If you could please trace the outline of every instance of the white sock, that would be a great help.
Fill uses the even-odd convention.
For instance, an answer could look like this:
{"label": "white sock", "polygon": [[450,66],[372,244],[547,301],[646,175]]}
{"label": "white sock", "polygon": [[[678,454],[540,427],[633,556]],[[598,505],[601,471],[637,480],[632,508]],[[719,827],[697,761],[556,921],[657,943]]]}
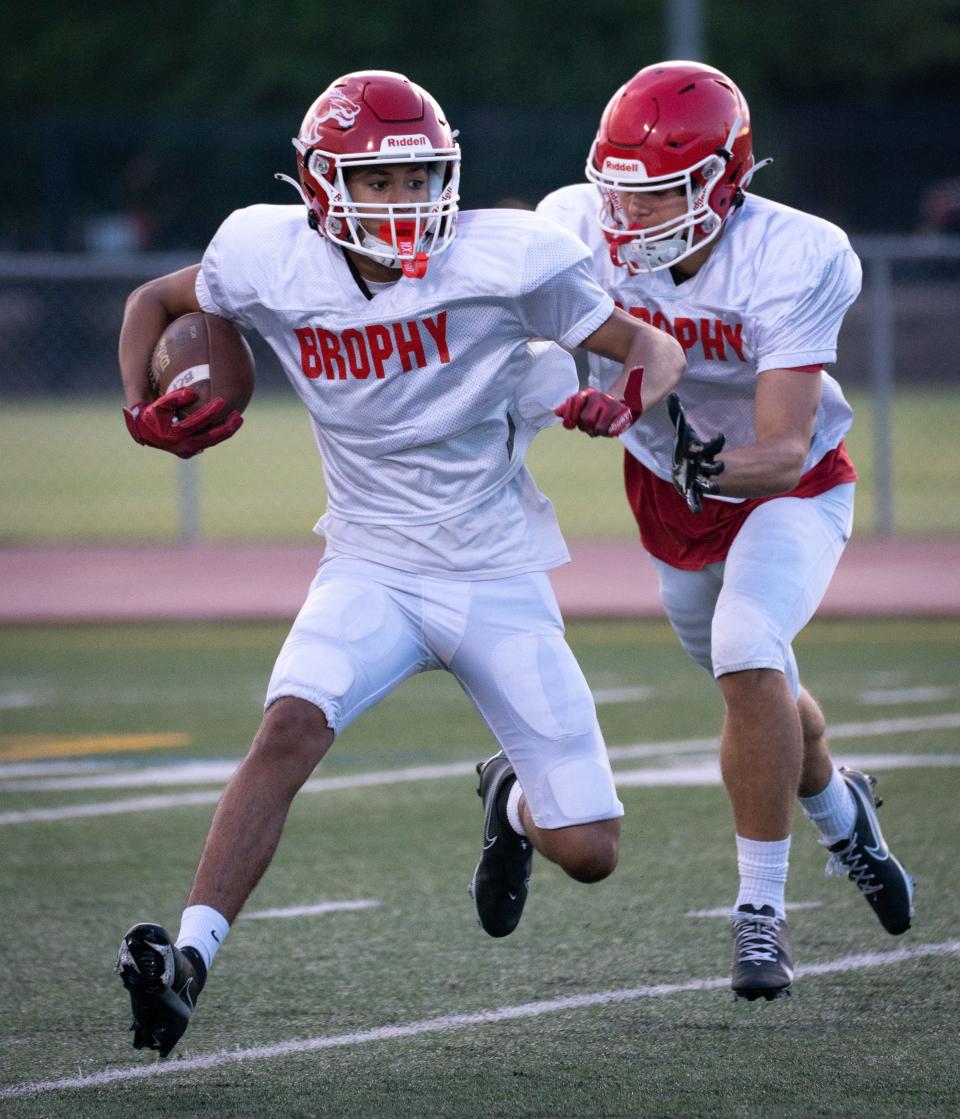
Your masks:
{"label": "white sock", "polygon": [[202,905],[193,905],[186,908],[182,915],[180,929],[175,943],[178,948],[189,946],[194,947],[201,955],[208,970],[229,929],[229,923],[219,912],[210,907]]}
{"label": "white sock", "polygon": [[778,841],[755,841],[736,835],[736,842],[740,887],[735,907],[748,904],[758,908],[769,904],[780,918],[785,917],[785,886],[787,875],[791,837]]}
{"label": "white sock", "polygon": [[807,818],[811,820],[820,832],[825,845],[830,846],[851,835],[856,820],[857,806],[853,796],[846,782],[835,766],[830,781],[822,792],[812,797],[799,798],[799,802]]}
{"label": "white sock", "polygon": [[526,838],[526,833],[520,817],[519,804],[522,794],[518,779],[514,781],[507,795],[506,812],[508,822],[513,830],[519,835]]}

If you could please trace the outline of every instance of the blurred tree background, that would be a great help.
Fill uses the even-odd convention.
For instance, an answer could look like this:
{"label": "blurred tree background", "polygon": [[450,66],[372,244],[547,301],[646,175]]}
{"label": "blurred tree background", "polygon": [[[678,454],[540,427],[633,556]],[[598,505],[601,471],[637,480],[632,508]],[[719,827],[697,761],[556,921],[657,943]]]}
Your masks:
{"label": "blurred tree background", "polygon": [[[34,2],[6,6],[0,56],[0,250],[141,248],[200,250],[229,210],[257,201],[294,202],[290,188],[271,179],[273,171],[293,171],[290,142],[309,103],[336,75],[359,67],[401,70],[433,92],[460,133],[464,149],[463,206],[474,208],[513,198],[533,205],[545,191],[582,177],[583,163],[602,108],[617,86],[642,66],[667,56],[666,0],[444,0],[343,2],[291,0],[267,6],[255,0]],[[728,72],[745,92],[753,113],[756,155],[776,158],[755,184],[759,192],[835,220],[853,232],[950,228],[951,216],[930,212],[931,187],[960,176],[956,115],[960,91],[960,0],[792,0],[701,0],[703,59]]]}

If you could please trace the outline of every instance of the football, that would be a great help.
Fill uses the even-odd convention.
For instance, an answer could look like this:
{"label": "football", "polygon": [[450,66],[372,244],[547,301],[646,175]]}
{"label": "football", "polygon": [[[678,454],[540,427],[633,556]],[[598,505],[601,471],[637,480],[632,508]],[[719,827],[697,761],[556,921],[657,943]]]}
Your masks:
{"label": "football", "polygon": [[148,376],[153,391],[157,397],[187,386],[197,391],[197,401],[180,411],[185,416],[198,409],[215,397],[222,397],[227,403],[226,413],[235,410],[243,412],[250,400],[254,389],[255,363],[249,344],[234,325],[219,316],[200,312],[184,315],[170,322],[153,350]]}

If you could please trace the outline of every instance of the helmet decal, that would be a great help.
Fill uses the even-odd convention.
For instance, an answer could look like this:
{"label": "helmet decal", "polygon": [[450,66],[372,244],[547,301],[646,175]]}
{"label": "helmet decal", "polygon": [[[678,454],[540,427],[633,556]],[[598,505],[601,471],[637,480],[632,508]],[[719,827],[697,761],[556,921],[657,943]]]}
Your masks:
{"label": "helmet decal", "polygon": [[322,115],[315,116],[313,123],[315,128],[322,124],[332,120],[344,128],[349,128],[354,124],[361,111],[361,106],[357,104],[341,91],[337,90],[332,94],[328,105]]}

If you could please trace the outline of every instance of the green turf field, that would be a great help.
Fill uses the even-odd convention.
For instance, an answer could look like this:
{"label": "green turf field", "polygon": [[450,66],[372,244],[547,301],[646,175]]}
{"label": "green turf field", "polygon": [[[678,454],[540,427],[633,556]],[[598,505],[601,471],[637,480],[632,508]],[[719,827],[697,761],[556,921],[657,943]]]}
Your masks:
{"label": "green turf field", "polygon": [[[119,937],[133,922],[150,918],[175,927],[218,790],[257,725],[261,694],[284,629],[263,625],[7,628],[0,644],[0,894],[6,994],[0,1030],[0,1114],[13,1117],[137,1116],[562,1117],[955,1117],[960,1111],[960,1077],[955,1046],[960,928],[956,866],[960,701],[954,622],[814,622],[797,642],[802,671],[832,721],[836,757],[866,765],[879,776],[887,837],[919,881],[916,927],[900,939],[887,937],[851,884],[823,877],[824,855],[806,821],[797,818],[788,898],[801,973],[792,1000],[736,1006],[726,988],[730,936],[724,918],[689,915],[730,905],[736,892],[734,855],[726,796],[711,780],[720,710],[713,684],[685,660],[663,622],[571,624],[568,632],[596,695],[626,811],[621,867],[607,883],[582,887],[537,859],[527,913],[514,936],[493,942],[476,927],[465,890],[478,854],[481,822],[471,765],[493,751],[487,733],[452,680],[439,672],[414,679],[344,733],[316,776],[340,786],[307,788],[295,802],[279,854],[246,912],[353,902],[353,907],[309,915],[240,919],[223,949],[177,1056],[162,1064],[128,1046],[126,996],[111,970]],[[434,767],[410,781],[411,767]]]}
{"label": "green turf field", "polygon": [[[60,405],[8,402],[0,410],[0,444],[4,449],[4,467],[0,475],[0,504],[5,509],[0,544],[170,540],[179,532],[178,497],[183,467],[174,457],[135,446],[125,432],[116,400],[97,400]],[[319,461],[304,409],[292,398],[264,395],[252,401],[244,427],[234,439],[189,463],[198,471],[201,533],[206,539],[305,540],[325,504]],[[938,440],[936,454],[930,453],[931,433],[960,430],[960,395],[952,390],[899,390],[894,408],[894,513],[897,532],[934,535],[960,533],[960,503],[944,497],[943,479],[960,473],[960,454],[949,440]],[[538,437],[527,458],[542,489],[554,501],[564,530],[569,536],[632,537],[635,530],[621,491],[621,450],[617,441],[593,440],[555,428]],[[861,475],[855,525],[857,533],[871,533],[876,525],[871,402],[865,393],[850,394],[857,418],[848,442]]]}

